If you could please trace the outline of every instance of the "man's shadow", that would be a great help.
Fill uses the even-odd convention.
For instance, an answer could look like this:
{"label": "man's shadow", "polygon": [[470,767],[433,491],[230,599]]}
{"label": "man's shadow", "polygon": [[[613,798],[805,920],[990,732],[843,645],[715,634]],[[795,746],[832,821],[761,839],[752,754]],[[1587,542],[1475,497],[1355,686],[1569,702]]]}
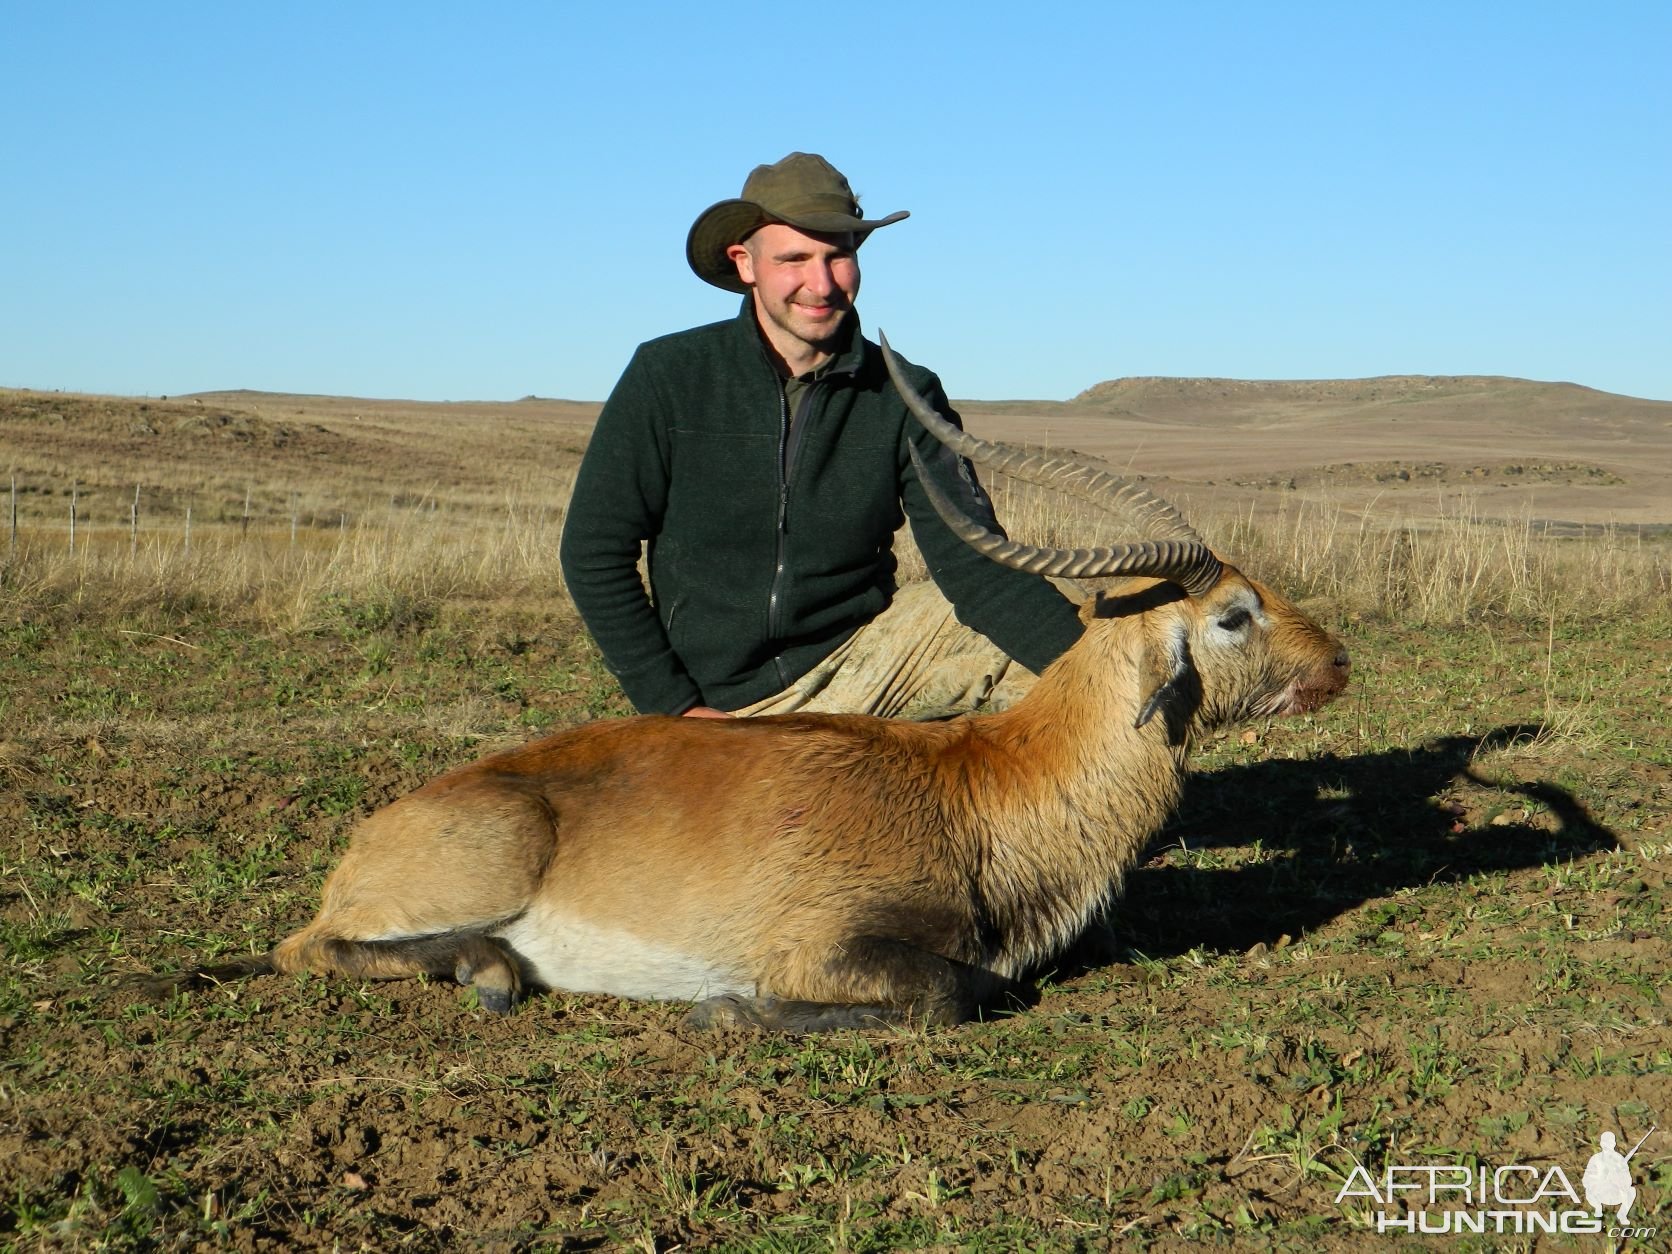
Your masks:
{"label": "man's shadow", "polygon": [[[1154,858],[1130,874],[1104,928],[1094,930],[1058,972],[1065,975],[1136,953],[1153,958],[1176,956],[1197,947],[1232,952],[1300,937],[1368,901],[1391,898],[1397,889],[1466,880],[1475,875],[1560,863],[1619,847],[1616,835],[1594,820],[1573,794],[1548,782],[1494,783],[1475,773],[1472,760],[1482,752],[1533,739],[1542,731],[1537,725],[1510,725],[1479,736],[1452,736],[1415,748],[1360,756],[1264,761],[1191,775],[1178,813],[1151,844],[1151,854],[1178,846],[1203,855],[1197,866],[1158,865]],[[1540,820],[1468,824],[1469,808],[1452,800],[1475,786],[1523,795],[1529,811],[1547,810]],[[1216,868],[1214,852],[1257,843],[1272,857]],[[1366,920],[1376,934],[1396,919]]]}

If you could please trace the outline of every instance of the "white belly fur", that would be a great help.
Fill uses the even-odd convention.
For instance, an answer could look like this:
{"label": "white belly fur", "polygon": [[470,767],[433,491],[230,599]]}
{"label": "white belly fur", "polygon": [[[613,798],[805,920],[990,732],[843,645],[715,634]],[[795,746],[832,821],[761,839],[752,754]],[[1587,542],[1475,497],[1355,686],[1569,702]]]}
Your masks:
{"label": "white belly fur", "polygon": [[703,958],[654,945],[626,931],[553,915],[537,907],[495,932],[526,962],[532,979],[548,988],[580,992],[599,992],[628,998],[694,1000],[730,993],[753,997],[756,993],[755,981]]}

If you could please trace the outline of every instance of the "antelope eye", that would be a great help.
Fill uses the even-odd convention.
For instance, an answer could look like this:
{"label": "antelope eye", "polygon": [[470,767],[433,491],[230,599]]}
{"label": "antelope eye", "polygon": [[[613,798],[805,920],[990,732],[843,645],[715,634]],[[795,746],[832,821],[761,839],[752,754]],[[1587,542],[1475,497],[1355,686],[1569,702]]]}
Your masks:
{"label": "antelope eye", "polygon": [[1233,632],[1243,629],[1251,620],[1251,613],[1246,609],[1238,608],[1230,611],[1218,620],[1218,624],[1224,631]]}

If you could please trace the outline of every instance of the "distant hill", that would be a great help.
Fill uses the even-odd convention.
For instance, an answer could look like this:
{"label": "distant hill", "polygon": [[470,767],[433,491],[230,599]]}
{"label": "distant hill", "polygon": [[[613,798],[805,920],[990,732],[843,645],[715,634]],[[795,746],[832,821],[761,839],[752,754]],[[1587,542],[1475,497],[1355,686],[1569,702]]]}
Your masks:
{"label": "distant hill", "polygon": [[1437,376],[1397,375],[1359,379],[1255,381],[1213,378],[1128,377],[1098,383],[1066,402],[1069,409],[1171,421],[1230,423],[1341,417],[1411,409],[1430,413],[1449,412],[1475,419],[1514,417],[1539,421],[1586,420],[1672,423],[1672,402],[1636,399],[1565,382],[1543,382],[1502,376]]}
{"label": "distant hill", "polygon": [[975,434],[1017,442],[1067,447],[1099,457],[1121,471],[1160,481],[1201,508],[1242,507],[1272,498],[1326,502],[1350,509],[1421,513],[1468,508],[1495,517],[1544,519],[1588,525],[1631,524],[1660,528],[1672,522],[1672,403],[1617,395],[1574,384],[1492,376],[1393,376],[1360,379],[1263,381],[1210,378],[1130,377],[1101,382],[1065,402],[954,402]]}
{"label": "distant hill", "polygon": [[[1430,515],[1465,507],[1493,517],[1547,519],[1593,526],[1625,523],[1656,528],[1672,523],[1672,403],[1619,396],[1574,384],[1497,377],[1400,375],[1350,380],[1255,381],[1211,378],[1120,378],[1096,384],[1068,401],[955,401],[971,432],[991,438],[1078,450],[1147,480],[1199,510],[1283,507],[1302,501],[1377,514]],[[99,509],[118,513],[141,481],[187,493],[194,484],[212,485],[229,509],[244,510],[251,482],[273,484],[272,510],[287,509],[291,491],[303,483],[336,481],[345,500],[427,493],[451,485],[496,508],[503,504],[505,484],[526,475],[567,477],[589,437],[601,404],[527,396],[515,401],[431,402],[231,391],[162,398],[88,397],[56,392],[0,389],[0,450],[31,501],[72,488],[110,498]]]}

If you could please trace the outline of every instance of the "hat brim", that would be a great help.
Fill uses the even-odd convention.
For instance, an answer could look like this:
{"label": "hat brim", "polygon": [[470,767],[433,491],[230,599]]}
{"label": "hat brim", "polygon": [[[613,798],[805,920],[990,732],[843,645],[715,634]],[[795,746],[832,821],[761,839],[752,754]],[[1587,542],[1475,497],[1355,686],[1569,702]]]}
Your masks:
{"label": "hat brim", "polygon": [[821,234],[853,233],[859,236],[856,248],[871,231],[909,217],[909,211],[898,211],[878,219],[860,219],[839,213],[809,214],[792,218],[770,213],[757,203],[741,199],[729,199],[717,203],[699,215],[687,236],[687,261],[699,278],[726,291],[740,294],[748,292],[748,286],[739,279],[734,261],[728,255],[728,249],[762,226],[771,223],[783,223],[805,231]]}

